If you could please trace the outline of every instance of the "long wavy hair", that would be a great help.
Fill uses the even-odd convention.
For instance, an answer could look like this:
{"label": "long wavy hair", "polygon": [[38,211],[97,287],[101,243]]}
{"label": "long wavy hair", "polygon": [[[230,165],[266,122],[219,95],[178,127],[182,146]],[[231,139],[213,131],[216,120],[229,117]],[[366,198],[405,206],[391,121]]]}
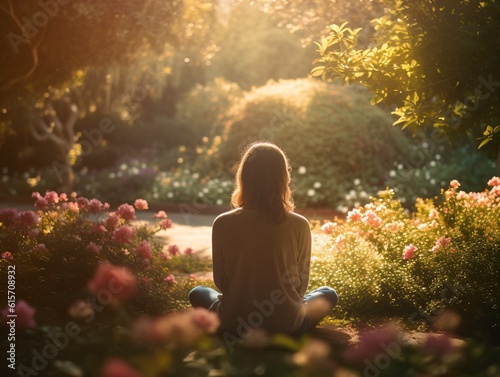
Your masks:
{"label": "long wavy hair", "polygon": [[266,142],[257,142],[249,145],[242,157],[237,170],[235,188],[232,195],[231,204],[236,208],[244,207],[258,210],[263,213],[270,222],[279,223],[284,221],[288,211],[293,211],[294,207],[292,195],[290,188],[290,168],[286,155],[279,147],[272,143]]}

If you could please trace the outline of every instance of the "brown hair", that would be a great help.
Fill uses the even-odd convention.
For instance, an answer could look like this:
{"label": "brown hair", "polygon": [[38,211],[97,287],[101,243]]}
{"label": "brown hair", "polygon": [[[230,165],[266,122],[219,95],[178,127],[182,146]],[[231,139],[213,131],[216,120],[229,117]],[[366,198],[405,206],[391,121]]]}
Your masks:
{"label": "brown hair", "polygon": [[235,189],[232,195],[231,203],[235,208],[244,207],[259,210],[266,216],[269,221],[276,223],[283,222],[288,211],[292,211],[294,207],[290,186],[289,164],[285,154],[279,147],[272,143],[266,142],[257,142],[249,145],[242,157],[236,175],[236,180]]}

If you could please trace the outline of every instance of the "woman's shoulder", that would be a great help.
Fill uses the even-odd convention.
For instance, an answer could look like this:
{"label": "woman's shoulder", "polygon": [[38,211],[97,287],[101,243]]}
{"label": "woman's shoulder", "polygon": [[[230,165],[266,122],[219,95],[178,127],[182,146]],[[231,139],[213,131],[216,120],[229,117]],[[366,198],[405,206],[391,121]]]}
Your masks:
{"label": "woman's shoulder", "polygon": [[291,212],[291,211],[287,213],[287,219],[297,225],[305,227],[307,226],[309,228],[310,226],[309,221],[303,216],[295,212]]}
{"label": "woman's shoulder", "polygon": [[213,223],[214,226],[217,223],[222,223],[229,220],[235,216],[241,214],[242,210],[241,208],[236,208],[218,215],[215,219]]}

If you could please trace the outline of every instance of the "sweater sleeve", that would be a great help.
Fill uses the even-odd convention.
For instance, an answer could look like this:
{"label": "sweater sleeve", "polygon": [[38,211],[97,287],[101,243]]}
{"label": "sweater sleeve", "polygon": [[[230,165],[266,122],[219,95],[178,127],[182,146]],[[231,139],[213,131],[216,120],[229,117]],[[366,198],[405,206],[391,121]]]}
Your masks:
{"label": "sweater sleeve", "polygon": [[220,225],[217,220],[213,223],[212,232],[212,254],[213,270],[213,274],[214,282],[218,289],[224,294],[225,292],[225,288],[224,284],[225,280],[224,275],[224,261],[222,251],[222,246],[221,242],[222,236],[221,232]]}
{"label": "sweater sleeve", "polygon": [[306,293],[309,281],[310,269],[311,250],[312,246],[311,236],[311,232],[308,221],[306,222],[303,230],[299,239],[299,249],[298,260],[300,284],[298,290],[299,294],[303,297]]}

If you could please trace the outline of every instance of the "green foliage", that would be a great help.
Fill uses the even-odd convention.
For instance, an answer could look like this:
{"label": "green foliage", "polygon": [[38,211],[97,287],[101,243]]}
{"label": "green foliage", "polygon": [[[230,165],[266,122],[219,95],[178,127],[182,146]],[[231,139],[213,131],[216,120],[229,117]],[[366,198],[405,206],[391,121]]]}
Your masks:
{"label": "green foliage", "polygon": [[[499,22],[500,8],[495,1],[476,2],[464,1],[453,2],[420,0],[416,1],[387,1],[386,15],[371,21],[376,31],[370,48],[358,47],[357,40],[360,30],[348,28],[345,23],[340,26],[332,24],[330,34],[317,44],[320,55],[318,66],[313,69],[313,74],[325,78],[339,78],[348,83],[359,83],[369,88],[374,94],[373,103],[384,103],[398,106],[394,113],[398,118],[394,124],[415,129],[423,125],[433,126],[452,137],[472,130],[474,135],[484,140],[481,146],[498,134],[497,126],[499,119],[497,107],[499,92],[500,68],[496,37],[499,32]],[[497,144],[490,146],[497,153]]]}
{"label": "green foliage", "polygon": [[373,193],[385,187],[385,178],[396,160],[397,155],[403,153],[408,142],[404,135],[391,127],[389,115],[378,108],[372,107],[364,90],[358,87],[342,87],[335,85],[329,85],[317,80],[303,79],[272,82],[248,92],[236,106],[222,140],[217,149],[216,156],[224,167],[237,161],[243,147],[252,141],[266,139],[274,142],[286,151],[291,161],[296,184],[296,202],[302,206],[312,205],[337,206],[343,202],[345,193],[352,189],[354,181],[361,179],[366,191]]}
{"label": "green foliage", "polygon": [[458,181],[452,181],[449,189],[442,192],[441,202],[418,199],[416,203],[416,213],[410,216],[394,198],[391,190],[384,191],[369,204],[349,212],[346,221],[338,220],[336,224],[323,225],[323,230],[331,235],[330,240],[313,260],[312,286],[323,285],[332,285],[340,294],[340,311],[343,315],[363,318],[377,316],[395,316],[407,318],[411,325],[436,320],[436,314],[447,308],[455,309],[462,318],[465,332],[481,329],[498,329],[500,322],[499,312],[495,309],[500,303],[499,273],[500,269],[500,180],[496,177],[488,181],[492,189],[477,193],[460,191]]}

